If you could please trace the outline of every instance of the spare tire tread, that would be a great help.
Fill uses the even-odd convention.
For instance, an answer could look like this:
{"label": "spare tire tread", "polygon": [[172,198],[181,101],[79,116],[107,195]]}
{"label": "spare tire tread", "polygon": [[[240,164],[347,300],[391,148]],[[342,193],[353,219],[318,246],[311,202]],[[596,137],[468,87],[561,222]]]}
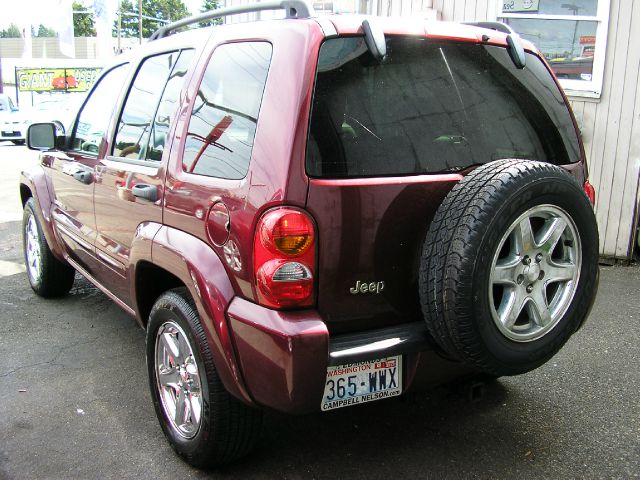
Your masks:
{"label": "spare tire tread", "polygon": [[[442,294],[445,260],[450,254],[453,244],[449,241],[456,231],[466,213],[467,205],[478,202],[478,193],[483,187],[494,192],[496,187],[491,183],[497,174],[519,163],[519,161],[510,159],[492,163],[489,168],[479,167],[457,184],[445,198],[437,212],[432,222],[427,235],[423,252],[423,258],[427,260],[421,264],[420,273],[420,295],[424,317],[436,320],[427,322],[428,329],[440,347],[456,358],[460,358],[451,339],[453,333],[442,317],[442,312],[439,312],[437,300]],[[459,267],[455,265],[447,265],[448,269],[455,270],[454,277],[459,278]],[[436,281],[428,282],[426,277],[430,277]],[[433,295],[429,295],[428,288],[433,289]],[[467,198],[467,202],[461,202],[460,198]],[[473,217],[474,222],[479,219]],[[424,299],[429,299],[427,304]]]}
{"label": "spare tire tread", "polygon": [[[497,376],[518,374],[535,368],[550,358],[580,325],[587,313],[590,302],[578,305],[565,334],[554,336],[545,346],[539,358],[533,359],[525,365],[506,365],[495,358],[478,337],[473,309],[468,307],[474,303],[474,275],[469,275],[469,270],[476,271],[477,263],[492,260],[485,258],[467,258],[470,246],[480,246],[486,233],[485,226],[492,221],[503,205],[505,194],[495,195],[498,190],[512,196],[530,184],[519,178],[524,174],[534,182],[543,182],[546,175],[555,181],[567,180],[577,192],[582,190],[575,178],[564,170],[547,163],[507,158],[478,167],[453,188],[442,203],[433,220],[425,241],[420,271],[420,298],[428,329],[437,344],[453,357],[472,365],[484,372]],[[589,275],[581,280],[584,284],[583,288],[590,292],[597,287],[597,243],[596,247],[588,246]],[[591,208],[583,191],[585,208]]]}

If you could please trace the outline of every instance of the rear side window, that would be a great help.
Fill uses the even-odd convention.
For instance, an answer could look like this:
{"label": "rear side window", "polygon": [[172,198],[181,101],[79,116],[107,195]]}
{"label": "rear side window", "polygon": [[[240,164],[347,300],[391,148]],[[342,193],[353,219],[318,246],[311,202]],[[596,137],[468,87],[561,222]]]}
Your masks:
{"label": "rear side window", "polygon": [[183,157],[183,170],[190,173],[227,179],[242,179],[246,174],[249,166],[259,112],[271,58],[272,46],[266,42],[245,42],[220,45],[214,52],[203,77],[193,108],[186,139]]}
{"label": "rear side window", "polygon": [[179,97],[189,65],[193,56],[193,50],[183,50],[180,55],[170,75],[163,93],[157,110],[155,116],[151,132],[147,156],[147,160],[161,160],[169,128],[170,120],[177,110],[177,105]]}
{"label": "rear side window", "polygon": [[562,96],[543,63],[535,55],[527,54],[526,68],[518,71],[504,48],[477,44],[446,42],[404,37],[387,38],[388,56],[381,64],[374,62],[362,37],[329,39],[321,46],[307,151],[307,173],[319,177],[344,177],[402,175],[455,171],[503,158],[525,158],[560,164],[576,162],[580,157],[578,138],[569,112]]}
{"label": "rear side window", "polygon": [[177,99],[191,56],[191,51],[176,51],[153,56],[144,60],[138,71],[128,94],[118,125],[115,138],[113,155],[118,157],[142,160],[160,160],[165,142],[170,117],[175,109]]}

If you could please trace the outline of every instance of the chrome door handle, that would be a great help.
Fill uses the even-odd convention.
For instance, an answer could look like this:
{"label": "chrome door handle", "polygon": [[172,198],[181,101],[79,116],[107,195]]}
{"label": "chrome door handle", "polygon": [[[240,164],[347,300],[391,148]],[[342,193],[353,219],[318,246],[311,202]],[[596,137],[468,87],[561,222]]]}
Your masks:
{"label": "chrome door handle", "polygon": [[141,198],[147,200],[151,202],[156,202],[158,194],[157,187],[153,185],[143,184],[137,184],[132,187],[132,192],[135,197]]}

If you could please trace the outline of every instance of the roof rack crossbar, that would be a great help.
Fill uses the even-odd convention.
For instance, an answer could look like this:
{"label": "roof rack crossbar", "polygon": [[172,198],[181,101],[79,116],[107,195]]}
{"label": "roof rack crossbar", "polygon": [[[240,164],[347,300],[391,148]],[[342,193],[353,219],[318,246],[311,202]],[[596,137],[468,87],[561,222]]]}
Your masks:
{"label": "roof rack crossbar", "polygon": [[286,18],[307,18],[315,16],[315,12],[312,5],[306,0],[275,0],[217,9],[209,11],[182,19],[159,28],[150,36],[150,41],[162,38],[168,36],[177,29],[212,19],[224,17],[231,15],[270,10],[286,10]]}
{"label": "roof rack crossbar", "polygon": [[501,22],[484,22],[466,22],[463,24],[467,25],[476,26],[493,30],[508,34],[514,34],[516,33],[510,26],[505,23]]}

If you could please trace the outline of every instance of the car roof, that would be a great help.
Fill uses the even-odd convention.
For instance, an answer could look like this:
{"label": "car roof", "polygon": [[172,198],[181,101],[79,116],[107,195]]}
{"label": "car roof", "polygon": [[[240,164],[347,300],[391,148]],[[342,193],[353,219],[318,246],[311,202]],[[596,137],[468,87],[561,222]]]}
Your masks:
{"label": "car roof", "polygon": [[[328,21],[333,25],[338,35],[363,35],[362,22],[366,19],[380,26],[386,35],[415,35],[446,40],[480,42],[507,46],[507,33],[477,25],[439,21],[429,21],[419,17],[378,17],[369,15],[349,14],[325,14],[315,17],[296,19],[278,19],[260,20],[252,22],[234,23],[205,27],[172,34],[158,40],[151,41],[146,45],[163,45],[172,44],[176,41],[185,42],[204,42],[213,34],[220,29],[228,29],[237,28],[242,25],[272,23],[273,28],[284,29],[297,23],[304,22],[311,22],[319,24],[322,29]],[[523,47],[529,51],[538,52],[534,44],[521,38]],[[489,37],[488,41],[482,38]]]}
{"label": "car roof", "polygon": [[[366,19],[380,26],[386,35],[413,35],[436,39],[489,44],[507,46],[507,33],[474,25],[440,21],[430,21],[417,17],[381,17],[353,14],[328,14],[315,17],[296,19],[273,19],[234,23],[202,27],[174,33],[162,38],[150,41],[140,47],[117,56],[105,67],[104,71],[126,62],[134,63],[142,58],[159,53],[187,48],[199,49],[206,45],[210,38],[218,32],[233,30],[248,39],[253,38],[251,26],[258,23],[263,27],[285,30],[301,23],[312,23],[316,27],[326,30],[328,22],[335,28],[335,32],[325,32],[327,36],[342,36],[363,35],[362,22]],[[525,39],[521,39],[523,47],[527,50],[538,53],[536,46]],[[296,41],[300,41],[298,28],[291,28]]]}

